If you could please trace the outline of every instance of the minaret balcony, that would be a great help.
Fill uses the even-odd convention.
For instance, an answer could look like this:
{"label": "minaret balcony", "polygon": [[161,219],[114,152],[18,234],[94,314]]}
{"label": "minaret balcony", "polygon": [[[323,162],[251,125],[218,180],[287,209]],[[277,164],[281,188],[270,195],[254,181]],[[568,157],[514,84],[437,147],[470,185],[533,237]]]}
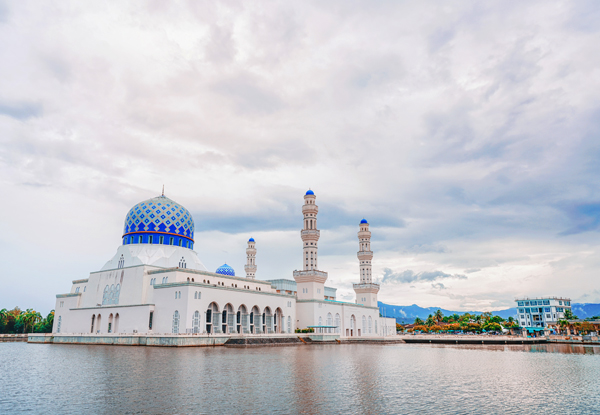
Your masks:
{"label": "minaret balcony", "polygon": [[301,235],[302,237],[309,236],[315,237],[318,239],[320,236],[320,231],[318,230],[303,230],[301,231]]}
{"label": "minaret balcony", "polygon": [[323,271],[313,270],[304,270],[300,271],[293,271],[293,275],[294,277],[299,276],[310,276],[315,275],[323,277],[327,277],[328,273]]}
{"label": "minaret balcony", "polygon": [[358,258],[361,259],[372,259],[373,255],[373,251],[358,251],[357,254]]}
{"label": "minaret balcony", "polygon": [[354,291],[358,290],[364,293],[368,292],[377,294],[380,289],[380,285],[375,283],[354,283],[353,286]]}
{"label": "minaret balcony", "polygon": [[318,212],[318,206],[313,204],[304,204],[302,207],[302,212],[305,213],[312,213],[317,214]]}

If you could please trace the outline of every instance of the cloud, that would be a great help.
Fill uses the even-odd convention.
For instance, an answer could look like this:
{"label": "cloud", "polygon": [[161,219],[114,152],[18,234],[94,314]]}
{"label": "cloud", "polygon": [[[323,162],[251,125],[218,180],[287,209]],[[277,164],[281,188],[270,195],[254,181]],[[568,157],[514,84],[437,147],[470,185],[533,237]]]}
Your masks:
{"label": "cloud", "polygon": [[447,288],[441,283],[433,283],[435,284],[431,284],[432,288],[440,290],[444,290]]}
{"label": "cloud", "polygon": [[[384,274],[382,280],[381,279],[382,284],[391,283],[400,283],[423,282],[427,281],[428,282],[444,279],[467,279],[466,275],[458,274],[448,274],[441,271],[425,271],[417,273],[411,270],[406,270],[395,274],[390,268],[384,268]],[[441,285],[442,289],[443,285]]]}
{"label": "cloud", "polygon": [[[48,311],[55,304],[48,294],[68,290],[68,281],[82,278],[113,254],[120,241],[123,219],[130,206],[158,194],[165,183],[168,195],[191,210],[196,222],[199,256],[212,269],[226,262],[243,269],[248,234],[260,238],[257,278],[289,278],[298,266],[302,197],[309,186],[316,191],[321,232],[319,265],[338,283],[340,298],[354,299],[351,283],[358,281],[358,222],[365,216],[371,225],[374,275],[382,275],[381,300],[458,309],[482,308],[511,303],[516,295],[565,295],[582,299],[596,282],[600,255],[600,106],[596,92],[600,88],[598,8],[593,0],[567,3],[555,8],[540,0],[482,4],[458,3],[444,9],[427,2],[376,2],[360,0],[345,8],[338,2],[267,3],[229,2],[153,3],[146,7],[124,1],[109,9],[93,1],[41,6],[30,1],[0,2],[0,30],[5,41],[0,46],[0,167],[3,195],[10,203],[0,205],[0,236],[5,274],[14,276],[0,294],[0,303],[37,301],[32,306]],[[32,250],[48,253],[43,268],[24,269]]]}
{"label": "cloud", "polygon": [[41,104],[37,103],[26,102],[16,103],[9,104],[0,102],[0,115],[4,115],[20,120],[26,120],[33,117],[38,117],[42,115],[43,111]]}

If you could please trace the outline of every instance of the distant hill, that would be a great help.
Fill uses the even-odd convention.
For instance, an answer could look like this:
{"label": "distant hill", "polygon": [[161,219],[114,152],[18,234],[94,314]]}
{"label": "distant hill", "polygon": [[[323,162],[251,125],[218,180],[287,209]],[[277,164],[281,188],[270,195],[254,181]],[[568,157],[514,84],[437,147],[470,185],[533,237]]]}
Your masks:
{"label": "distant hill", "polygon": [[[378,302],[380,312],[383,316],[396,318],[396,321],[401,324],[408,324],[413,323],[415,318],[418,317],[424,320],[431,314],[440,309],[445,316],[455,314],[460,314],[468,313],[477,315],[483,313],[480,311],[456,311],[448,310],[437,307],[432,307],[424,308],[415,304],[408,306],[392,305]],[[582,319],[600,315],[600,304],[590,304],[572,303],[572,312],[578,317]],[[494,311],[492,313],[505,319],[511,316],[516,316],[517,312],[517,308],[510,308],[502,310]]]}

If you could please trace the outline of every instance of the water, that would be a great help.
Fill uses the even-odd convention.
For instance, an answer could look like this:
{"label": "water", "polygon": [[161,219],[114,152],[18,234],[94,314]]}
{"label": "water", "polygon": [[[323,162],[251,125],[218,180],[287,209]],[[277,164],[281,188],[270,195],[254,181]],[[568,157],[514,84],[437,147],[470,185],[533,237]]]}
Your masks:
{"label": "water", "polygon": [[559,345],[507,346],[354,345],[275,347],[238,349],[222,348],[167,348],[55,345],[4,343],[0,345],[0,413],[67,414],[190,414],[203,413],[226,414],[298,413],[317,414],[343,413],[368,414],[465,414],[469,413],[492,414],[534,413],[541,414],[585,414],[600,413],[600,347]]}

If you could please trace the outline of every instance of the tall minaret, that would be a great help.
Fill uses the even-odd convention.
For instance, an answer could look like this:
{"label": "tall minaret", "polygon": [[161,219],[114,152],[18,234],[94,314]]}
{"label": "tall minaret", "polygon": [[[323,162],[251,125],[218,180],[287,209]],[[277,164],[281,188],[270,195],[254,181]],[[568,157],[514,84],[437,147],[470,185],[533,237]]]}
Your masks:
{"label": "tall minaret", "polygon": [[317,244],[320,236],[320,232],[317,228],[317,219],[318,207],[315,203],[316,197],[312,190],[308,190],[304,197],[304,204],[302,208],[304,223],[303,229],[301,232],[301,237],[303,244],[303,271],[294,271],[294,278],[297,283],[297,295],[298,299],[324,299],[324,284],[327,279],[327,273],[322,271],[318,271],[318,264],[317,260],[318,254],[318,248]]}
{"label": "tall minaret", "polygon": [[371,263],[373,256],[370,245],[371,233],[369,230],[369,225],[366,219],[362,219],[359,226],[358,238],[359,240],[359,250],[357,254],[359,260],[360,276],[360,284],[353,284],[353,287],[357,296],[356,303],[372,307],[377,307],[377,294],[379,290],[379,285],[372,283],[372,267]]}
{"label": "tall minaret", "polygon": [[305,203],[302,208],[304,219],[304,226],[301,235],[303,243],[303,258],[304,270],[312,270],[317,269],[317,257],[318,251],[317,244],[320,237],[320,233],[317,229],[317,219],[318,207],[315,203],[316,197],[312,190],[308,190],[304,197]]}
{"label": "tall minaret", "polygon": [[256,272],[257,268],[255,260],[256,254],[255,242],[254,238],[250,238],[248,242],[248,246],[246,250],[247,256],[247,263],[244,268],[246,273],[246,277],[254,279]]}

